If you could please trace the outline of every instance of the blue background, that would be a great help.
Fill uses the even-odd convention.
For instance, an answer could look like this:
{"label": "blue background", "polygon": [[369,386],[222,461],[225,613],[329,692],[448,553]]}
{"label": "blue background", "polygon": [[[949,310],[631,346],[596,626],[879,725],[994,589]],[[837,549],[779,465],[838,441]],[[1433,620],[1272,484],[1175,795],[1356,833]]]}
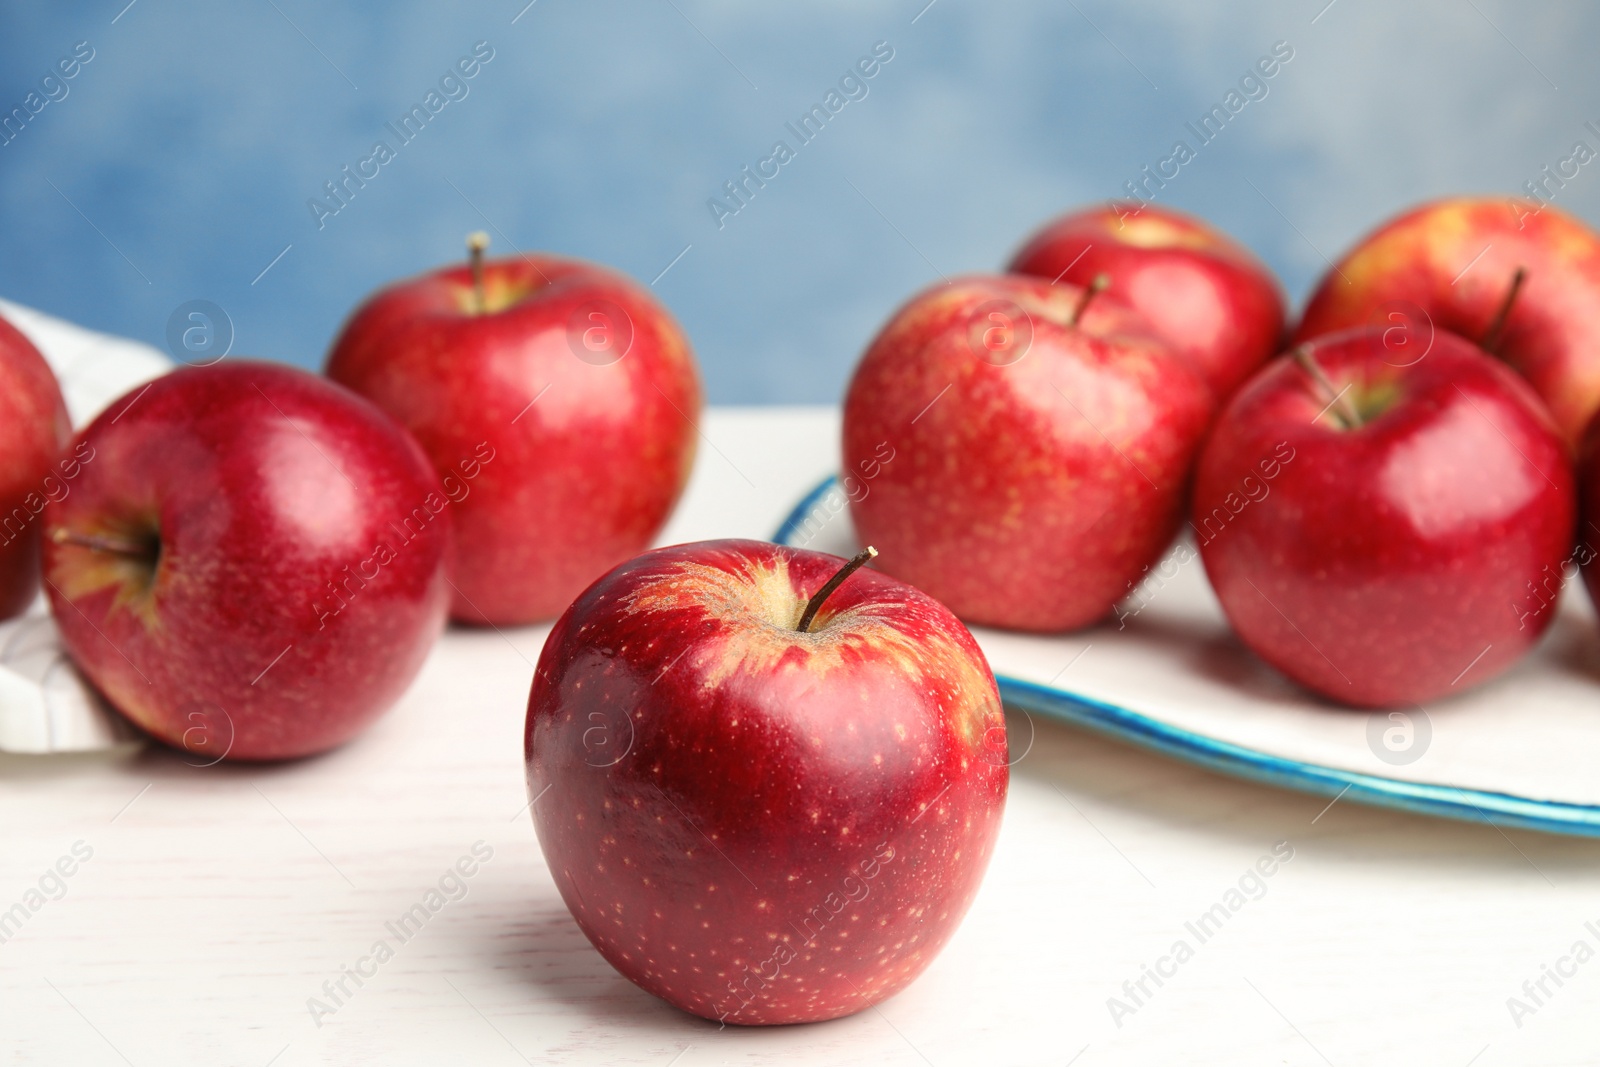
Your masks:
{"label": "blue background", "polygon": [[[1575,2],[1522,7],[1496,0],[1387,4],[1372,0],[1218,4],[1073,2],[1044,5],[953,0],[785,5],[669,0],[328,5],[305,0],[242,0],[229,4],[118,0],[0,13],[0,110],[9,111],[82,39],[97,55],[0,153],[0,296],[164,347],[168,318],[186,300],[210,299],[226,310],[238,334],[232,350],[317,367],[346,312],[375,286],[458,257],[467,230],[488,229],[498,251],[542,249],[600,260],[648,283],[684,253],[654,286],[694,339],[713,402],[835,402],[864,343],[899,302],[942,275],[997,268],[1033,226],[1073,204],[1108,198],[1158,159],[1280,39],[1295,56],[1157,199],[1200,213],[1244,240],[1278,270],[1297,302],[1339,250],[1380,219],[1419,198],[1461,191],[1512,194],[1583,140],[1600,149],[1585,120],[1600,122],[1600,10]],[[893,61],[720,230],[705,202],[743,167],[767,156],[784,131],[880,40],[894,48]],[[376,140],[480,39],[495,58],[320,231],[306,202]],[[1600,161],[1556,192],[1558,206],[1600,220]]]}

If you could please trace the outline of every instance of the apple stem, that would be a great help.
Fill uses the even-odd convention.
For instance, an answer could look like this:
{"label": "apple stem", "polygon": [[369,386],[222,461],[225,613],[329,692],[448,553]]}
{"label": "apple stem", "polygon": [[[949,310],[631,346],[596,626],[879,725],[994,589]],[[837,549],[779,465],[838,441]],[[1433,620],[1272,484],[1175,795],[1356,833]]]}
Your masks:
{"label": "apple stem", "polygon": [[1095,296],[1109,287],[1111,283],[1109,275],[1103,272],[1095,275],[1080,297],[1069,318],[1068,325],[1075,327]]}
{"label": "apple stem", "polygon": [[1481,337],[1480,347],[1492,354],[1496,353],[1515,301],[1525,281],[1527,272],[1524,267],[1518,266],[1513,275],[1506,293],[1489,326]]}
{"label": "apple stem", "polygon": [[95,551],[123,555],[136,558],[148,558],[151,554],[151,548],[149,544],[113,535],[79,533],[65,528],[56,528],[50,537],[56,544],[70,544]]}
{"label": "apple stem", "polygon": [[809,600],[797,626],[798,632],[806,633],[826,600],[849,576],[879,554],[873,546],[868,546],[851,559],[822,586]]}
{"label": "apple stem", "polygon": [[1362,426],[1362,419],[1358,410],[1348,396],[1348,386],[1343,390],[1337,389],[1316,361],[1308,344],[1301,344],[1292,350],[1291,357],[1317,384],[1324,394],[1335,417],[1344,429],[1354,429]]}
{"label": "apple stem", "polygon": [[468,248],[475,305],[480,314],[486,311],[486,300],[484,288],[483,269],[484,254],[490,242],[488,234],[483,231],[475,231],[468,235],[466,243]]}

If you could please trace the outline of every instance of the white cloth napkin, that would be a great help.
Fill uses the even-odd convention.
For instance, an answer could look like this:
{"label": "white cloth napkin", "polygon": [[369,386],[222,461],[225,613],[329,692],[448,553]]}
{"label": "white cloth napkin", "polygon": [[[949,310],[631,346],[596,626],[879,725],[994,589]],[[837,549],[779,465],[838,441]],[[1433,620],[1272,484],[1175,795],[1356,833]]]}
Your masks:
{"label": "white cloth napkin", "polygon": [[[43,596],[39,597],[25,615],[0,624],[0,752],[34,754],[102,750],[136,741],[139,735],[110,710],[67,658]],[[89,331],[33,310],[0,300],[0,314],[32,341],[48,361],[61,384],[74,427],[82,427],[119,396],[170,370],[174,363],[151,346]]]}

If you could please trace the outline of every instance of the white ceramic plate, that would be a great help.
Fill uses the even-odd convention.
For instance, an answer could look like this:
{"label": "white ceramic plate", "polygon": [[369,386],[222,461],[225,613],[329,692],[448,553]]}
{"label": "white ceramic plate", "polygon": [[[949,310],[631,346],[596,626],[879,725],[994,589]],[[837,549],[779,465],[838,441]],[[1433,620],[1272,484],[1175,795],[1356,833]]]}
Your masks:
{"label": "white ceramic plate", "polygon": [[[1120,617],[1086,631],[1060,636],[1023,635],[978,627],[973,632],[988,657],[1008,706],[1034,714],[1069,720],[1214,769],[1318,794],[1443,816],[1578,835],[1600,836],[1600,643],[1593,611],[1582,588],[1568,589],[1551,630],[1533,652],[1505,676],[1450,700],[1394,712],[1356,712],[1314,698],[1259,661],[1233,636],[1207,582],[1197,553],[1176,553],[1119,611]],[[775,541],[849,556],[858,550],[843,492],[831,478],[804,497],[774,537]],[[1014,751],[1030,743],[1027,737],[1012,738]]]}

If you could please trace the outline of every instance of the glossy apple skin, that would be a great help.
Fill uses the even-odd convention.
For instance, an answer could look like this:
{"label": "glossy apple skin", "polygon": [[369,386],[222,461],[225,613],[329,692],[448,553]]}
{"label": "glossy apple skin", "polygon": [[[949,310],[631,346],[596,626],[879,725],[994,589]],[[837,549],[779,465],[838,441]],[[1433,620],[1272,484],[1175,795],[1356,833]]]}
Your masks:
{"label": "glossy apple skin", "polygon": [[331,350],[326,373],[387,410],[415,434],[442,474],[460,476],[460,464],[486,444],[494,453],[456,508],[453,618],[470,623],[512,625],[554,618],[586,586],[609,568],[644,549],[663,526],[685,486],[694,457],[702,392],[689,342],[664,308],[634,282],[592,263],[532,254],[485,264],[486,289],[497,311],[472,314],[470,273],[464,265],[396,284],[377,293],[355,312]]}
{"label": "glossy apple skin", "polygon": [[68,415],[59,386],[47,362],[29,340],[4,319],[0,317],[0,619],[14,617],[28,608],[38,591],[40,570],[39,541],[42,513],[49,499],[61,493],[64,484],[54,466],[71,433]]}
{"label": "glossy apple skin", "polygon": [[1270,269],[1245,247],[1203,221],[1176,210],[1151,205],[1115,204],[1085,208],[1055,220],[1037,231],[1015,255],[1006,270],[1086,286],[1102,272],[1110,278],[1113,291],[1147,319],[1153,332],[1194,365],[1219,402],[1227,399],[1254,370],[1280,350],[1286,315],[1282,288]]}
{"label": "glossy apple skin", "polygon": [[[415,442],[381,411],[339,386],[287,366],[231,360],[212,367],[179,369],[115,403],[79,435],[94,451],[67,499],[48,508],[44,566],[53,608],[66,648],[86,675],[127,717],[161,740],[207,759],[274,760],[322,752],[352,737],[399,698],[419,669],[446,620],[449,590],[444,569],[452,517],[438,477]],[[160,540],[155,569],[119,554],[57,541],[59,532]]]}
{"label": "glossy apple skin", "polygon": [[[967,623],[1048,632],[1089,626],[1107,614],[1167,547],[1181,520],[1190,467],[1211,412],[1210,391],[1185,361],[1146,331],[1142,318],[1107,292],[1092,300],[1076,328],[1068,324],[1082,289],[1017,275],[970,276],[924,291],[899,310],[866,350],[847,392],[843,421],[843,455],[853,520],[860,539],[880,549],[879,567],[942,601]],[[1031,324],[1032,342],[1014,363],[981,359],[973,340],[998,300],[1022,310]]]}
{"label": "glossy apple skin", "polygon": [[1295,681],[1336,701],[1358,707],[1404,706],[1460,693],[1505,671],[1530,649],[1556,615],[1529,594],[1561,571],[1573,540],[1576,502],[1570,455],[1539,399],[1516,374],[1462,338],[1440,331],[1425,359],[1400,368],[1387,359],[1381,329],[1365,328],[1325,337],[1313,345],[1314,356],[1336,389],[1392,391],[1391,406],[1354,431],[1342,430],[1324,410],[1327,400],[1301,368],[1287,358],[1273,361],[1242,389],[1218,420],[1199,461],[1192,517],[1208,577],[1233,627],[1250,648]]}
{"label": "glossy apple skin", "polygon": [[838,557],[757,542],[715,541],[658,549],[625,563],[588,588],[558,621],[541,655],[531,692],[526,733],[527,776],[537,833],[553,878],[579,926],[610,963],[640,987],[697,1016],[746,1025],[817,1021],[860,1011],[905,987],[930,964],[972,903],[998,834],[1008,783],[1004,719],[993,675],[972,637],[946,608],[908,586],[868,569],[855,572],[831,595],[808,635],[795,629],[807,599],[845,563]]}
{"label": "glossy apple skin", "polygon": [[1294,336],[1297,341],[1354,326],[1379,325],[1416,335],[1411,345],[1425,347],[1427,335],[1440,328],[1476,341],[1484,339],[1518,266],[1526,267],[1527,278],[1515,302],[1496,353],[1525,376],[1549,408],[1565,439],[1575,448],[1600,404],[1600,234],[1550,205],[1536,215],[1520,201],[1497,197],[1448,199],[1424,204],[1390,221],[1362,240],[1316,287]]}

